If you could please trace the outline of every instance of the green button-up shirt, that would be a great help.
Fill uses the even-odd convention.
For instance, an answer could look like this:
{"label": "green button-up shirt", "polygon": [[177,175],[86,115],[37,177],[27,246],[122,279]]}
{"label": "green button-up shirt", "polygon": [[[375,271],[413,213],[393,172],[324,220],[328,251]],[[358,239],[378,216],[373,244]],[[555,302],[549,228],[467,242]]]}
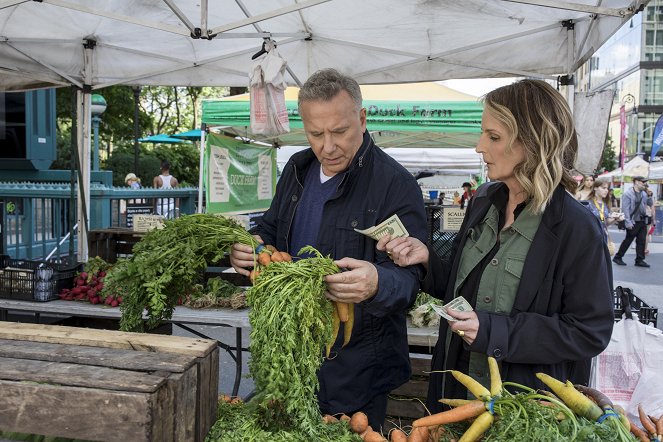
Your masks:
{"label": "green button-up shirt", "polygon": [[[510,314],[519,285],[524,262],[535,234],[541,221],[542,214],[534,214],[526,207],[509,227],[499,231],[499,211],[493,204],[480,224],[468,230],[468,237],[460,258],[459,268],[454,290],[455,296],[458,296],[460,288],[470,273],[499,242],[499,249],[483,271],[477,292],[475,310],[486,311],[501,314]],[[470,356],[469,374],[488,388],[490,384],[486,355],[472,352]],[[449,344],[450,333],[446,339]]]}

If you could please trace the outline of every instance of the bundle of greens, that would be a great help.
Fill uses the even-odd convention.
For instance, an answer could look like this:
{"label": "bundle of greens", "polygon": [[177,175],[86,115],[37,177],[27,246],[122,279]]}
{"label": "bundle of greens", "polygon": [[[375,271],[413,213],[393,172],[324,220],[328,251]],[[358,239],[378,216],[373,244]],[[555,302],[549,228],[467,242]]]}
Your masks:
{"label": "bundle of greens", "polygon": [[[164,228],[150,231],[133,247],[133,256],[128,260],[112,268],[108,274],[105,293],[111,290],[122,294],[123,300],[121,305],[122,317],[120,323],[121,331],[141,331],[155,327],[162,321],[170,318],[179,300],[187,295],[206,267],[221,260],[234,243],[244,243],[254,248],[259,244],[245,229],[233,220],[214,215],[194,214],[167,221]],[[147,312],[147,321],[143,321],[144,308]]]}
{"label": "bundle of greens", "polygon": [[[324,437],[328,430],[322,424],[320,411],[317,404],[316,393],[319,387],[317,373],[323,360],[321,350],[332,336],[332,304],[324,295],[325,289],[324,276],[340,272],[330,257],[324,257],[312,247],[305,247],[301,252],[311,253],[315,257],[291,262],[275,262],[263,269],[252,288],[248,291],[247,301],[251,309],[249,317],[252,326],[250,370],[256,386],[257,394],[250,403],[255,409],[256,422],[262,430],[275,432],[287,429],[295,434],[307,435],[310,440],[337,440]],[[248,440],[246,435],[236,433],[237,440]]]}

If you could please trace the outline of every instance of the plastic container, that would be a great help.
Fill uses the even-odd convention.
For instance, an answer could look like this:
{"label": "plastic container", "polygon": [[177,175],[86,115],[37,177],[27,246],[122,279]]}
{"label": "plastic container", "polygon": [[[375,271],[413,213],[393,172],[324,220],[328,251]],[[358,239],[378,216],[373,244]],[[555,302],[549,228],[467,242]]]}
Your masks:
{"label": "plastic container", "polygon": [[37,261],[13,259],[6,255],[0,255],[0,298],[43,302],[57,299],[59,291],[63,288],[72,286],[73,280],[80,268],[79,264],[71,265],[52,263],[44,263]]}
{"label": "plastic container", "polygon": [[437,199],[439,195],[439,191],[437,190],[429,190],[429,197],[431,200],[435,200]]}
{"label": "plastic container", "polygon": [[657,323],[658,309],[648,305],[641,299],[636,296],[630,288],[618,286],[614,291],[614,315],[615,321],[621,320],[624,313],[624,309],[625,301],[628,300],[628,307],[626,313],[626,318],[628,318],[630,312],[637,314],[639,322],[657,327]]}

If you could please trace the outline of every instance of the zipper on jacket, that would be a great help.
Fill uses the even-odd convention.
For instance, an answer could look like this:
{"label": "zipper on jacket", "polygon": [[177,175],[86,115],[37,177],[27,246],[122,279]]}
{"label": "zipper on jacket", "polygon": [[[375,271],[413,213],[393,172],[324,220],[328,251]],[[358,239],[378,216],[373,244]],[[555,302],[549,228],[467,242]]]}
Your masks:
{"label": "zipper on jacket", "polygon": [[[290,254],[290,247],[289,238],[296,211],[298,207],[301,198],[298,197],[291,215],[287,230],[285,237],[286,241],[286,249]],[[293,166],[295,179],[300,189],[300,193],[303,193],[303,186],[300,181],[297,173],[297,169],[296,164],[293,163]]]}

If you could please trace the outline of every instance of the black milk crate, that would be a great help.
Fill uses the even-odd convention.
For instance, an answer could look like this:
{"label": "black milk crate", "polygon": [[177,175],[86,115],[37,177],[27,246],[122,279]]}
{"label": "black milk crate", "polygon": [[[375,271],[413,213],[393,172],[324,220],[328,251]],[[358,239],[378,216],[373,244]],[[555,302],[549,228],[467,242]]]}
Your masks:
{"label": "black milk crate", "polygon": [[429,241],[435,251],[440,258],[445,259],[450,257],[452,248],[453,241],[456,235],[456,232],[445,232],[440,230],[440,225],[442,216],[443,206],[437,205],[426,205],[427,223],[429,237]]}
{"label": "black milk crate", "polygon": [[43,263],[39,261],[13,259],[6,255],[0,255],[0,298],[33,301],[49,301],[57,298],[61,289],[72,286],[74,277],[81,267],[77,264],[71,265],[52,263]]}
{"label": "black milk crate", "polygon": [[614,315],[615,321],[621,320],[624,313],[624,304],[626,299],[628,299],[629,308],[627,308],[627,319],[629,311],[637,314],[640,322],[644,324],[650,324],[657,328],[658,308],[647,305],[643,300],[636,296],[630,288],[618,286],[613,292],[614,308]]}

